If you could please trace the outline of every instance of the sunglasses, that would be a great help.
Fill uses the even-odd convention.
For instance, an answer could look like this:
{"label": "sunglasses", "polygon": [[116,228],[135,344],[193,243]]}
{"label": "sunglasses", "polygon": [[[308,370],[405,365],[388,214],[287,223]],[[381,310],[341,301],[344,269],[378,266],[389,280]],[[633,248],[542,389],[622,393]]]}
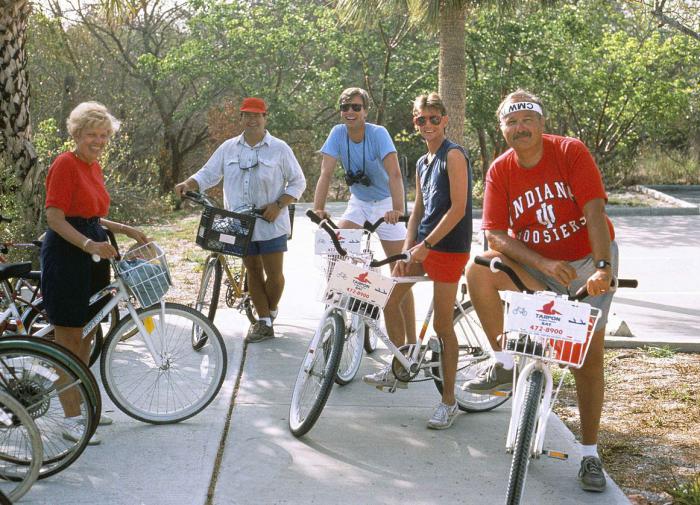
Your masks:
{"label": "sunglasses", "polygon": [[351,107],[354,112],[359,112],[362,110],[363,106],[362,104],[352,103],[342,103],[344,104],[340,104],[340,111],[345,112],[350,111]]}
{"label": "sunglasses", "polygon": [[257,153],[257,149],[255,152],[255,162],[252,164],[248,166],[239,165],[239,169],[243,171],[248,171],[254,168],[256,168],[259,164]]}
{"label": "sunglasses", "polygon": [[442,119],[442,116],[433,115],[428,117],[424,116],[415,116],[413,119],[413,123],[419,126],[424,126],[429,121],[431,124],[436,126],[440,124]]}

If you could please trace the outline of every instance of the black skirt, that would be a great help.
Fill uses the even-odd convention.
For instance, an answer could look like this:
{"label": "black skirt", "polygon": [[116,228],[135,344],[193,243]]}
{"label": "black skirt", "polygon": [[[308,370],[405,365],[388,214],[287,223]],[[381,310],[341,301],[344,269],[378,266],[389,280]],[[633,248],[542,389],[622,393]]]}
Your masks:
{"label": "black skirt", "polygon": [[[89,298],[96,292],[110,283],[110,268],[108,260],[93,261],[91,255],[66,241],[57,233],[50,229],[46,233],[41,250],[41,289],[44,307],[50,323],[58,326],[73,327],[82,327],[105,305],[109,298],[105,298],[93,305],[89,306]],[[92,240],[101,242],[107,240],[106,232],[99,223],[99,218],[89,218],[67,217],[66,219],[73,227]]]}

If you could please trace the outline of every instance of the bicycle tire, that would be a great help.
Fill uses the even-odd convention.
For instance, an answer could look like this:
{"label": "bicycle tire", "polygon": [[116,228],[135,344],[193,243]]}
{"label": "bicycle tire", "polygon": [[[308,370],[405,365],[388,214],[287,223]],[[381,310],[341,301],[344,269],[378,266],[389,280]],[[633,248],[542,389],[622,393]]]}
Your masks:
{"label": "bicycle tire", "polygon": [[[134,321],[131,317],[122,319],[120,325],[108,336],[100,363],[101,376],[106,392],[118,408],[134,419],[153,424],[167,424],[179,422],[198,414],[212,402],[218,393],[226,376],[227,356],[225,344],[219,332],[213,324],[199,312],[187,306],[168,302],[137,310],[138,317],[151,336],[156,351],[165,361],[161,363],[156,363]],[[191,336],[192,331],[201,331],[207,338],[205,345],[199,350],[192,349]],[[133,334],[129,339],[122,339],[122,334]]]}
{"label": "bicycle tire", "polygon": [[[69,466],[82,454],[98,424],[101,402],[95,403],[93,399],[93,386],[83,373],[89,371],[77,357],[65,349],[50,348],[41,338],[31,342],[22,341],[27,337],[4,339],[0,343],[0,389],[13,397],[21,403],[35,422],[40,432],[43,444],[43,459],[38,478],[42,479],[58,473]],[[77,395],[77,404],[86,405],[75,418],[66,418],[59,396],[69,391]],[[71,427],[79,427],[80,437],[77,441],[70,441],[63,436],[64,432]],[[29,464],[29,461],[13,460],[19,464]],[[74,371],[81,370],[80,374]]]}
{"label": "bicycle tire", "polygon": [[[498,396],[491,394],[478,394],[472,393],[463,388],[466,383],[474,378],[484,369],[491,365],[493,358],[484,347],[488,342],[475,311],[470,301],[466,301],[461,305],[461,309],[455,309],[453,317],[455,331],[459,348],[457,374],[455,382],[455,396],[460,409],[467,412],[483,412],[491,410],[508,401],[508,396]],[[438,390],[442,394],[442,383],[439,365],[439,353],[432,353],[431,360],[433,365],[431,369],[435,385]]]}
{"label": "bicycle tire", "polygon": [[[200,286],[195,305],[195,309],[203,314],[213,323],[217,311],[223,270],[221,263],[217,255],[210,255],[207,259],[205,268],[202,275]],[[206,343],[206,336],[199,332],[193,331],[191,337],[192,347],[196,350],[201,349]]]}
{"label": "bicycle tire", "polygon": [[[34,421],[22,404],[7,393],[0,391],[0,411],[3,415],[4,421],[0,423],[0,490],[9,500],[17,501],[27,492],[38,478],[43,459],[43,446],[41,434]],[[2,457],[13,451],[12,459],[24,462],[17,463]]]}
{"label": "bicycle tire", "polygon": [[330,394],[334,381],[339,363],[342,350],[344,330],[344,319],[337,311],[332,311],[320,321],[318,327],[311,340],[302,360],[293,389],[289,414],[289,429],[296,438],[305,435],[314,426],[322,411]]}
{"label": "bicycle tire", "polygon": [[369,354],[373,353],[376,349],[379,340],[375,332],[365,323],[364,345],[365,353]]}
{"label": "bicycle tire", "polygon": [[255,324],[258,320],[258,316],[257,311],[251,297],[249,293],[248,272],[244,265],[242,266],[244,278],[243,283],[243,300],[242,302],[244,309],[247,318],[251,324]]}
{"label": "bicycle tire", "polygon": [[528,468],[531,457],[531,447],[537,423],[543,387],[543,372],[539,370],[533,370],[528,379],[526,392],[519,419],[514,450],[509,477],[506,505],[516,505],[521,502]]}
{"label": "bicycle tire", "polygon": [[[119,310],[116,305],[105,317],[97,328],[90,351],[89,360],[89,366],[94,365],[99,358],[104,341],[105,329],[107,333],[117,325],[120,319]],[[35,305],[23,315],[23,323],[28,335],[33,335],[49,324],[42,304]],[[41,337],[49,341],[54,341],[54,337],[53,330]]]}
{"label": "bicycle tire", "polygon": [[347,313],[350,317],[350,324],[344,328],[343,337],[344,341],[339,364],[335,378],[335,382],[340,385],[347,385],[354,379],[360,367],[364,351],[365,323],[363,318],[357,314]]}

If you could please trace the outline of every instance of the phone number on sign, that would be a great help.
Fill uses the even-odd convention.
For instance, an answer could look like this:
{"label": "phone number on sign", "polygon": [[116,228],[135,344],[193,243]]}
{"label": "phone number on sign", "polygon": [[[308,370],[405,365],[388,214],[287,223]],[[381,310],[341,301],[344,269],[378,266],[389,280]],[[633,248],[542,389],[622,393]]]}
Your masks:
{"label": "phone number on sign", "polygon": [[561,335],[563,334],[563,330],[558,328],[548,327],[536,325],[531,325],[530,330],[534,332],[553,334],[557,335]]}
{"label": "phone number on sign", "polygon": [[347,291],[352,295],[360,298],[369,299],[370,297],[369,293],[358,290],[352,288],[348,288]]}

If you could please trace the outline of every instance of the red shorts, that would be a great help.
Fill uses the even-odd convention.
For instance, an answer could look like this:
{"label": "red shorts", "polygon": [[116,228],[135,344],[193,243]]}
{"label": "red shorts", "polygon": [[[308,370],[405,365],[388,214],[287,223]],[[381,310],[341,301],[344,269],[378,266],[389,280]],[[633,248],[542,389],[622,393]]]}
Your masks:
{"label": "red shorts", "polygon": [[430,250],[427,257],[422,263],[423,269],[430,279],[437,282],[452,283],[458,283],[464,272],[465,267],[469,259],[469,253],[463,253],[445,252]]}

